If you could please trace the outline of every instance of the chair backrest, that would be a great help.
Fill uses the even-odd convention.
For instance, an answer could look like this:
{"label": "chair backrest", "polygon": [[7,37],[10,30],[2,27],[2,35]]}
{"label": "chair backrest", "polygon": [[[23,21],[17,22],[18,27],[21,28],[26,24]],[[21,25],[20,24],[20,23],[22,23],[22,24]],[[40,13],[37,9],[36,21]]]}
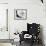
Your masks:
{"label": "chair backrest", "polygon": [[32,34],[37,35],[40,31],[40,24],[33,23],[31,24],[27,23],[27,27],[28,33],[32,35]]}

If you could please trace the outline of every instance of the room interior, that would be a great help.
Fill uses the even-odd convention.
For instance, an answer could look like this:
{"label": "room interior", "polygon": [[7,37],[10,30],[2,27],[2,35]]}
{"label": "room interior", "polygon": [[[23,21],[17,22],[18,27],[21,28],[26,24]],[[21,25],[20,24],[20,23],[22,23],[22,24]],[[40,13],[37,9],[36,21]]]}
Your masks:
{"label": "room interior", "polygon": [[[45,0],[5,0],[3,1],[4,0],[0,1],[0,15],[2,15],[2,16],[0,16],[0,39],[4,39],[4,40],[2,40],[3,42],[5,41],[5,42],[7,42],[7,43],[2,43],[0,42],[0,46],[6,46],[6,45],[9,45],[9,46],[16,46],[17,45],[17,46],[24,46],[24,45],[20,45],[20,37],[19,37],[19,34],[23,34],[21,33],[22,31],[27,31],[27,23],[32,24],[32,23],[40,24],[40,31],[41,31],[40,37],[42,39],[42,43],[46,46],[46,36],[45,35],[46,34],[46,16],[45,17],[46,13],[45,13],[46,12],[46,8],[45,7],[46,7],[46,1]],[[23,44],[25,44],[25,46],[26,46],[26,43],[24,42],[24,43],[22,42]],[[5,17],[2,19],[2,17]],[[2,13],[4,13],[2,14]],[[9,40],[11,40],[9,41]],[[4,15],[4,16],[3,16]],[[22,16],[21,15],[22,15]],[[32,27],[31,27],[32,28]],[[0,40],[1,41],[1,40]],[[28,45],[28,44],[27,44]]]}

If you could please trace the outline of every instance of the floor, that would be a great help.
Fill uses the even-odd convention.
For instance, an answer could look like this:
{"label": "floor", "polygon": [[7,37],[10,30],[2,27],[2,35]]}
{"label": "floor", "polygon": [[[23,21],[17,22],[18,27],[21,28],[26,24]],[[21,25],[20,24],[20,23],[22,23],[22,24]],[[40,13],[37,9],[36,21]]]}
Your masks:
{"label": "floor", "polygon": [[[12,45],[11,43],[0,43],[0,46],[31,46],[30,44],[23,41],[21,44],[21,45],[17,43],[17,44],[18,45],[14,44],[16,45]],[[35,44],[37,45],[34,44],[33,46],[43,46],[41,44],[39,45]]]}
{"label": "floor", "polygon": [[[30,44],[24,42],[23,41],[21,45],[18,46],[32,46]],[[33,46],[44,46],[40,44],[39,44],[34,44]]]}
{"label": "floor", "polygon": [[10,43],[0,43],[0,46],[12,46],[12,44]]}

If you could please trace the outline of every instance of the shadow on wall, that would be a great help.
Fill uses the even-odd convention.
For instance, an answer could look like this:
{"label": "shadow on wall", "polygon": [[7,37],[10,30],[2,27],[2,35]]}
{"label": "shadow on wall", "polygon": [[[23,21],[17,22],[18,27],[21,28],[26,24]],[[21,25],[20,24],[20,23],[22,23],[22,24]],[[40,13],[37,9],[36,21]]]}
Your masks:
{"label": "shadow on wall", "polygon": [[42,41],[42,45],[45,46],[44,43],[43,31],[43,27],[44,26],[40,25],[40,38]]}

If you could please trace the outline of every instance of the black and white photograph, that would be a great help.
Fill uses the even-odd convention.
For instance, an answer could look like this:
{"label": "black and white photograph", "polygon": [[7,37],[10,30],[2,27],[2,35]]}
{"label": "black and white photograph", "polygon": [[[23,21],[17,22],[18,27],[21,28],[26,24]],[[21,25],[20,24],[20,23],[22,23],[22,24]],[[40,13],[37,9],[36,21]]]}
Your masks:
{"label": "black and white photograph", "polygon": [[46,0],[0,0],[0,46],[46,46]]}
{"label": "black and white photograph", "polygon": [[14,9],[14,19],[17,20],[26,20],[27,18],[27,9]]}

